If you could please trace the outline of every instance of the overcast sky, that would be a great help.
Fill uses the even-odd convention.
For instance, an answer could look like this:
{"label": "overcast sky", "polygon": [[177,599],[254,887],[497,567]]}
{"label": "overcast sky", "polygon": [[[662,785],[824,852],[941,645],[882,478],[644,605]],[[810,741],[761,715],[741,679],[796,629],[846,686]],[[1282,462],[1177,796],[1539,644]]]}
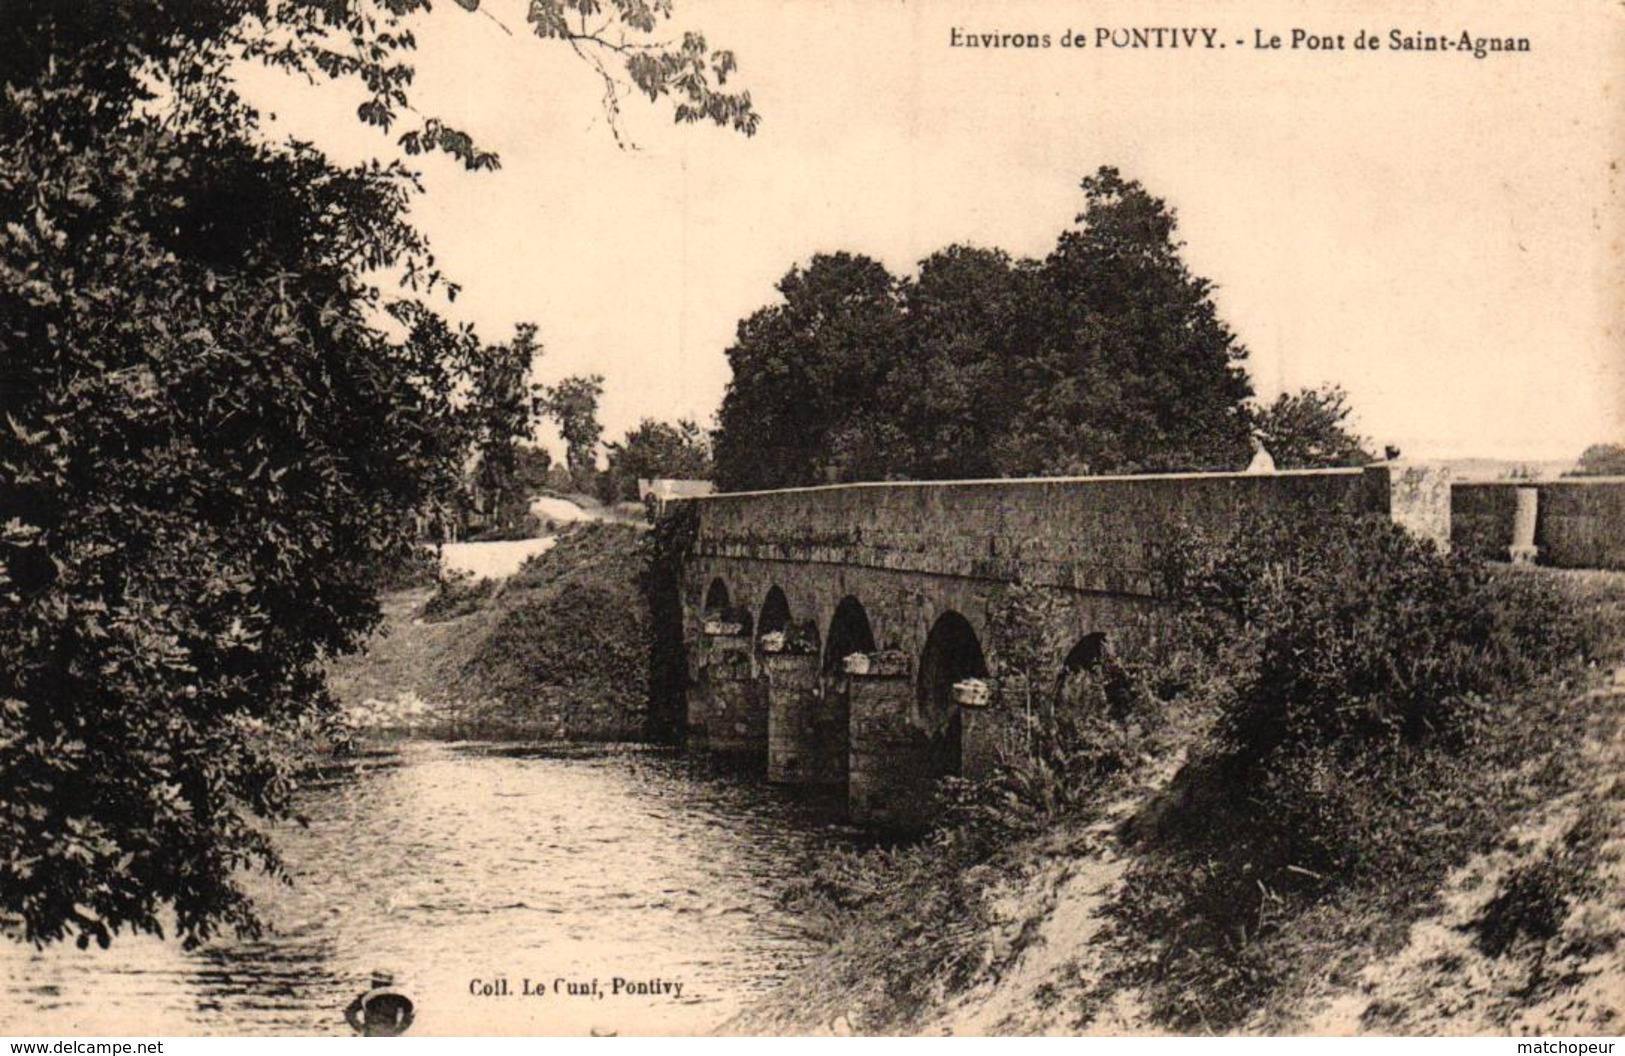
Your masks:
{"label": "overcast sky", "polygon": [[[1625,8],[1608,0],[1520,5],[1501,3],[957,3],[925,0],[676,0],[681,20],[734,51],[763,120],[757,137],[670,122],[669,110],[629,100],[623,128],[638,149],[619,149],[602,116],[597,78],[572,55],[527,34],[523,0],[486,0],[479,15],[446,2],[421,20],[415,105],[463,126],[503,159],[500,173],[467,175],[448,162],[419,159],[430,190],[414,211],[448,271],[466,287],[454,310],[497,339],[521,319],[538,322],[546,348],[537,380],[594,370],[607,376],[602,418],[612,439],[644,417],[712,419],[729,374],[724,354],[739,319],[774,299],[773,282],[818,251],[869,253],[903,275],[934,250],[959,241],[1041,257],[1081,209],[1080,177],[1112,164],[1178,209],[1187,263],[1217,284],[1220,312],[1250,350],[1249,368],[1260,397],[1334,381],[1349,389],[1362,433],[1418,457],[1566,458],[1598,440],[1625,440],[1625,220],[1619,170],[1625,145]],[[313,138],[345,160],[388,145],[351,119],[352,97],[294,90],[280,74],[255,74],[249,94],[278,112],[277,128]],[[1389,51],[1391,31],[1529,37],[1530,53],[1486,57]],[[1224,50],[1094,49],[1097,27],[1214,27]],[[1053,46],[1037,50],[951,48],[951,31],[1050,33]],[[1289,37],[1293,27],[1345,37],[1345,51],[1255,50],[1256,31]],[[1360,53],[1349,47],[1360,29],[1377,31],[1384,48]],[[1091,48],[1061,48],[1066,30],[1084,30]]]}

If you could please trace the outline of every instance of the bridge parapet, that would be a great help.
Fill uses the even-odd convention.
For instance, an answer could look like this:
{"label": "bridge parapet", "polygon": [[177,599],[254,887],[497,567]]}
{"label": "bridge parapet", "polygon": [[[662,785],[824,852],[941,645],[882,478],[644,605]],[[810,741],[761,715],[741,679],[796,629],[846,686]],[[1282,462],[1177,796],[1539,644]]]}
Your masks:
{"label": "bridge parapet", "polygon": [[1013,581],[1079,591],[1158,597],[1160,557],[1190,525],[1219,529],[1239,523],[1246,515],[1293,507],[1389,513],[1427,535],[1448,538],[1448,487],[1424,486],[1416,472],[1382,466],[1369,469],[1312,470],[1250,475],[1226,473],[975,481],[854,484],[780,491],[715,495],[697,500],[701,520],[695,551],[700,556],[860,567],[998,581]]}

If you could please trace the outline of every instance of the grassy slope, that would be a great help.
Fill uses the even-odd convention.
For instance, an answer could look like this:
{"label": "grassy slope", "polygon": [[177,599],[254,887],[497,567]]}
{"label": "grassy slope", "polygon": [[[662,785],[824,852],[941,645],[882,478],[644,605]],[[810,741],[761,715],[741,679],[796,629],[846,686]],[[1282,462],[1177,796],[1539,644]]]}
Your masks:
{"label": "grassy slope", "polygon": [[[1239,1027],[1241,1033],[1398,1034],[1617,1033],[1625,1019],[1625,687],[1625,672],[1610,671],[1625,659],[1625,575],[1569,574],[1565,588],[1601,613],[1610,636],[1602,664],[1583,681],[1508,704],[1528,708],[1532,719],[1517,723],[1521,765],[1507,784],[1528,787],[1492,818],[1493,841],[1440,876],[1397,878],[1391,890],[1360,890],[1316,907],[1294,920],[1272,943],[1267,955],[1281,967],[1282,980]],[[910,915],[900,899],[831,928],[832,948],[777,993],[728,1026],[739,1033],[1055,1033],[1150,1034],[1164,1032],[1136,987],[1102,985],[1116,966],[1103,913],[1140,851],[1119,839],[1122,821],[1141,812],[1183,760],[1176,744],[1098,809],[1006,848],[990,861],[954,875],[922,869],[925,887],[958,892],[948,913]],[[939,967],[945,955],[966,960],[970,969],[952,976]],[[1410,898],[1418,880],[1431,897]]]}
{"label": "grassy slope", "polygon": [[470,600],[463,614],[437,621],[420,618],[433,590],[403,591],[384,598],[385,625],[364,654],[335,663],[329,683],[359,727],[379,732],[400,731],[439,736],[620,739],[640,736],[647,696],[647,617],[637,587],[642,533],[628,525],[582,524],[565,529],[554,548],[528,561],[520,572]]}

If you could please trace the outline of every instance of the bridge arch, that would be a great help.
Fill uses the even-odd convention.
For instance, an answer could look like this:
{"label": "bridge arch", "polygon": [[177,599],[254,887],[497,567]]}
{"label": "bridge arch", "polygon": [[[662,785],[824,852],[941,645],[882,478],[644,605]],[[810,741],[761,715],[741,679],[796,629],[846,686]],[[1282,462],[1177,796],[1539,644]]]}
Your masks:
{"label": "bridge arch", "polygon": [[1062,678],[1088,671],[1098,670],[1105,659],[1107,644],[1107,635],[1103,632],[1093,632],[1081,636],[1068,652],[1063,661],[1060,674]]}
{"label": "bridge arch", "polygon": [[716,577],[711,580],[706,590],[702,607],[702,613],[706,616],[725,611],[730,604],[730,594],[726,583],[722,578]]}
{"label": "bridge arch", "polygon": [[708,624],[715,623],[724,626],[738,625],[737,630],[729,630],[722,633],[751,640],[753,636],[754,615],[750,610],[748,601],[743,605],[735,603],[726,582],[720,576],[712,579],[706,591],[702,611],[702,619]]}
{"label": "bridge arch", "polygon": [[760,636],[787,630],[791,621],[791,612],[786,594],[779,586],[773,585],[769,590],[761,606],[756,622],[756,630]]}
{"label": "bridge arch", "polygon": [[1104,709],[1104,714],[1114,720],[1124,720],[1136,707],[1137,692],[1133,677],[1115,657],[1107,633],[1095,632],[1081,637],[1068,652],[1056,677],[1050,712],[1053,719],[1056,707]]}
{"label": "bridge arch", "polygon": [[855,652],[873,652],[876,648],[876,640],[866,610],[855,596],[847,595],[840,599],[830,620],[828,632],[825,636],[823,670],[827,674],[840,672],[845,656]]}
{"label": "bridge arch", "polygon": [[959,707],[954,698],[954,684],[966,679],[986,679],[989,671],[981,644],[970,622],[958,612],[951,610],[941,613],[932,626],[921,654],[916,685],[916,722],[929,743],[924,763],[930,768],[929,779],[957,775],[962,771],[962,733]]}
{"label": "bridge arch", "polygon": [[705,591],[688,708],[689,735],[716,753],[759,761],[767,752],[767,711],[753,646],[754,615],[747,602],[739,605],[722,576],[711,579]]}

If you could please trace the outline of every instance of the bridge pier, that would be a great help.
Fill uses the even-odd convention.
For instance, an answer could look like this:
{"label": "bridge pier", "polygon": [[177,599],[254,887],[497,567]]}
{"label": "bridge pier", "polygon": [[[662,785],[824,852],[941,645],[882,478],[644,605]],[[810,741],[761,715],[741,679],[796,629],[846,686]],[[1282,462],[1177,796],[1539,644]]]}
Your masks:
{"label": "bridge pier", "polygon": [[961,707],[962,745],[961,776],[970,779],[982,779],[992,776],[996,770],[1001,748],[1005,745],[1019,716],[1003,707],[997,708],[979,708]]}
{"label": "bridge pier", "polygon": [[937,778],[958,768],[945,756],[951,752],[957,756],[957,729],[950,730],[948,737],[929,739],[910,719],[915,704],[915,687],[908,677],[847,675],[851,736],[849,786],[850,811],[854,821],[895,829],[919,830],[928,827],[937,815],[934,794]]}
{"label": "bridge pier", "polygon": [[740,635],[706,635],[699,683],[689,702],[689,729],[691,742],[699,742],[715,754],[756,758],[766,755],[768,741],[766,701],[762,686],[753,669],[750,638]]}
{"label": "bridge pier", "polygon": [[840,785],[847,779],[848,716],[843,695],[825,693],[821,684],[819,657],[815,654],[762,654],[760,661],[767,683],[767,704],[768,780],[787,784]]}

